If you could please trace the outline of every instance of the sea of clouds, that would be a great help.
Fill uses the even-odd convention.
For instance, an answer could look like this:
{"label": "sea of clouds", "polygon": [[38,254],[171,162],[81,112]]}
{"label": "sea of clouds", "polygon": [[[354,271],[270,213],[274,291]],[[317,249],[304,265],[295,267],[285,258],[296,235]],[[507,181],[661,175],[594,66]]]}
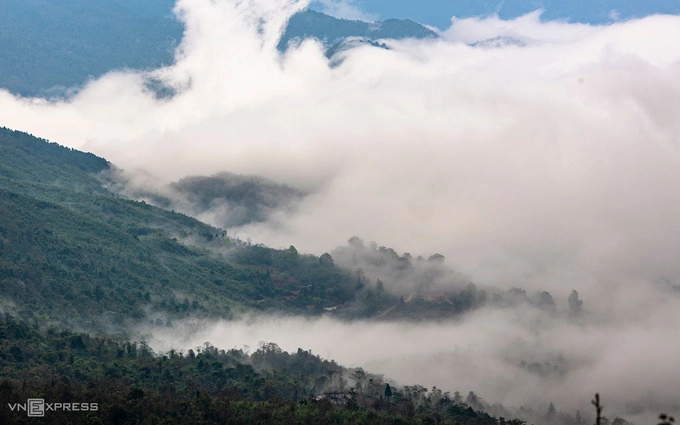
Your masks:
{"label": "sea of clouds", "polygon": [[[520,309],[482,309],[452,324],[355,323],[268,318],[209,326],[194,339],[177,344],[187,347],[207,341],[232,347],[270,339],[289,349],[308,348],[352,366],[362,366],[401,381],[475,391],[488,400],[517,405],[533,400],[553,401],[567,409],[586,405],[596,390],[608,398],[607,408],[651,423],[660,408],[677,408],[680,391],[680,340],[676,329],[680,300],[680,78],[680,16],[655,16],[601,26],[541,21],[539,12],[508,21],[493,17],[458,19],[435,40],[386,41],[390,50],[361,45],[341,52],[329,62],[320,43],[310,40],[294,45],[284,55],[275,48],[288,18],[307,3],[285,0],[178,0],[175,11],[187,28],[173,65],[150,72],[117,71],[90,82],[71,98],[55,100],[20,98],[0,90],[1,124],[103,156],[126,171],[129,179],[166,184],[188,175],[209,175],[224,171],[265,177],[310,193],[295,207],[273,213],[268,221],[232,229],[238,236],[277,247],[295,245],[300,252],[322,254],[355,235],[413,254],[442,253],[451,265],[479,284],[549,291],[562,300],[575,288],[586,302],[587,320],[580,323]],[[520,361],[549,363],[563,358],[570,372],[558,378],[536,378],[517,368]],[[173,97],[160,98],[147,88],[150,78],[176,90]]]}

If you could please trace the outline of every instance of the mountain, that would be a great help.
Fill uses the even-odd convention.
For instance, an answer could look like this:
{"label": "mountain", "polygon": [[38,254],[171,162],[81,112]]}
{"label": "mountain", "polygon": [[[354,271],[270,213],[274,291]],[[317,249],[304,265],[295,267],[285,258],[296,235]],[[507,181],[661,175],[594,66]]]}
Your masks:
{"label": "mountain", "polygon": [[104,188],[112,165],[102,158],[73,150],[8,129],[0,130],[0,309],[40,323],[65,322],[72,326],[95,329],[112,323],[116,329],[123,330],[132,323],[194,317],[227,317],[246,310],[281,311],[304,314],[324,312],[323,307],[343,304],[353,299],[355,283],[351,275],[332,264],[310,255],[299,255],[295,249],[277,250],[228,238],[225,230],[212,227],[187,216],[124,198]]}
{"label": "mountain", "polygon": [[329,51],[337,51],[340,45],[349,39],[358,38],[370,43],[377,43],[379,39],[430,38],[437,38],[438,34],[409,19],[390,19],[383,21],[370,23],[357,20],[340,19],[312,10],[305,10],[292,16],[278,45],[278,50],[285,51],[290,42],[311,38],[321,41]]}

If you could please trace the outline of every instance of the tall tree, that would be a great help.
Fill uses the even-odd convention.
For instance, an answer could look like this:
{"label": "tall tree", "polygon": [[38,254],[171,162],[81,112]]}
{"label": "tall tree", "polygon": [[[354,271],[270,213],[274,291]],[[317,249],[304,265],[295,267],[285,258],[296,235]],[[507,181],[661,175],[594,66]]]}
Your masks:
{"label": "tall tree", "polygon": [[581,313],[582,309],[583,302],[584,301],[580,300],[578,292],[574,288],[568,298],[569,310],[570,314],[575,315]]}
{"label": "tall tree", "polygon": [[384,395],[388,402],[388,404],[391,400],[392,395],[392,391],[391,387],[388,382],[388,384],[386,384],[384,392]]}

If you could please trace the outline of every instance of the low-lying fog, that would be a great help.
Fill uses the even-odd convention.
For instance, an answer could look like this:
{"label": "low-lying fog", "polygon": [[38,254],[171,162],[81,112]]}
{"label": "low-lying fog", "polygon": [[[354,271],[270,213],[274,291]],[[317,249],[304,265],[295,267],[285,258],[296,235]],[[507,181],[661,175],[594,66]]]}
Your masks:
{"label": "low-lying fog", "polygon": [[[605,406],[604,414],[611,419],[618,415],[641,424],[654,422],[660,412],[675,412],[679,407],[680,381],[677,374],[680,349],[676,325],[680,319],[680,302],[676,299],[660,298],[642,294],[639,300],[630,300],[614,314],[604,314],[586,309],[582,318],[574,319],[561,314],[553,315],[528,306],[521,308],[483,308],[467,315],[462,320],[431,323],[340,321],[328,318],[308,319],[289,317],[255,317],[231,322],[176,324],[173,328],[155,329],[148,342],[156,351],[197,349],[207,341],[223,349],[243,348],[251,352],[256,350],[261,342],[274,342],[292,353],[300,347],[349,367],[361,367],[370,372],[382,374],[402,385],[420,384],[430,388],[436,386],[446,391],[474,392],[491,404],[499,402],[507,408],[529,407],[543,415],[551,401],[561,410],[573,415],[578,408],[585,419],[595,415],[590,402],[594,393],[600,392]],[[614,294],[611,303],[619,301]]]}

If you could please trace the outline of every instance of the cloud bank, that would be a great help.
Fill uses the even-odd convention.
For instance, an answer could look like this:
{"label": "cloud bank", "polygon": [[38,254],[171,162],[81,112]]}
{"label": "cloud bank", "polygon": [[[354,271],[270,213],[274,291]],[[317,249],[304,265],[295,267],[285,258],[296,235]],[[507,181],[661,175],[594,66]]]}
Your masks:
{"label": "cloud bank", "polygon": [[[343,51],[331,67],[318,43],[309,40],[281,55],[275,48],[286,21],[305,2],[252,0],[240,1],[179,0],[175,9],[187,28],[174,65],[148,73],[116,72],[90,83],[70,100],[21,99],[0,91],[1,124],[101,155],[128,171],[143,170],[168,183],[188,175],[210,175],[224,171],[261,176],[310,192],[297,207],[270,214],[269,221],[233,229],[244,239],[316,253],[329,251],[354,235],[415,254],[443,253],[452,265],[478,283],[505,288],[547,289],[560,300],[576,287],[605,325],[592,327],[548,323],[540,338],[521,325],[521,311],[481,313],[461,328],[434,324],[422,331],[410,330],[415,346],[430,351],[410,354],[424,366],[435,359],[467,365],[475,355],[499,366],[489,372],[508,388],[516,384],[500,353],[511,357],[516,337],[540,354],[578,346],[574,355],[590,366],[567,377],[585,394],[607,390],[623,407],[629,387],[651,394],[677,394],[677,335],[668,323],[677,323],[678,295],[669,289],[680,283],[680,117],[680,16],[656,16],[604,26],[543,22],[534,13],[508,22],[496,18],[455,20],[440,40],[388,42],[390,50],[364,45]],[[363,362],[393,375],[429,383],[427,368],[415,366],[398,376],[398,361],[373,357],[383,349],[370,345],[367,336],[356,344],[369,344]],[[455,350],[455,343],[437,352],[435,341],[457,341],[483,334],[475,351]],[[173,98],[159,99],[145,87],[149,77],[177,90]],[[463,387],[486,381],[455,369],[448,375]],[[513,401],[515,391],[479,391],[490,399]],[[540,386],[535,394],[560,395],[561,386]],[[296,330],[283,327],[273,340],[281,341]],[[315,348],[315,340],[301,340],[294,345]],[[534,381],[524,380],[520,386],[530,389]],[[358,337],[381,329],[370,327]]]}
{"label": "cloud bank", "polygon": [[314,319],[262,317],[197,326],[177,323],[174,329],[155,329],[149,342],[155,350],[194,349],[208,342],[223,348],[244,348],[252,352],[263,342],[275,342],[289,352],[301,347],[350,367],[361,367],[373,373],[383,374],[401,385],[417,384],[463,394],[473,391],[489,403],[500,403],[508,409],[530,408],[540,417],[552,401],[559,410],[573,415],[578,409],[586,420],[594,416],[590,400],[596,391],[605,399],[605,415],[611,419],[618,416],[641,423],[653,423],[660,411],[678,411],[677,395],[680,391],[675,360],[680,354],[680,345],[674,323],[680,320],[676,303],[655,299],[658,308],[645,316],[634,314],[623,321],[599,318],[591,312],[581,320],[574,321],[533,308],[481,309],[456,322],[424,323],[378,322],[342,322],[328,318]]}

